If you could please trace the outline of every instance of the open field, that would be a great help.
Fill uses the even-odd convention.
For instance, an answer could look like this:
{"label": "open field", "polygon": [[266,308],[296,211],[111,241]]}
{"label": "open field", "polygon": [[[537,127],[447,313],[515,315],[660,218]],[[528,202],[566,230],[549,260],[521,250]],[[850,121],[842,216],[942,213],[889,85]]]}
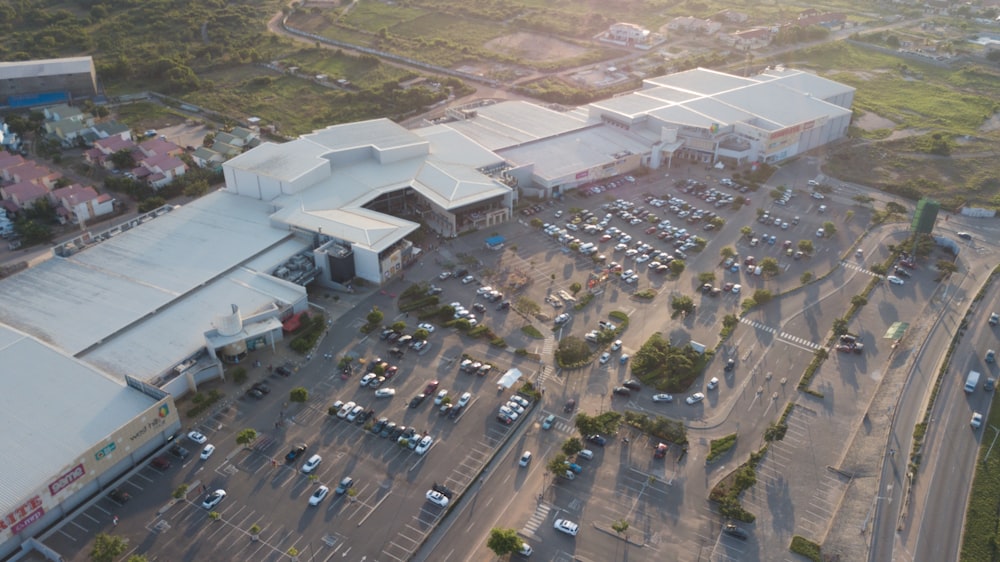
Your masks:
{"label": "open field", "polygon": [[853,139],[831,149],[823,171],[837,179],[869,185],[908,197],[934,196],[946,207],[953,210],[967,203],[986,205],[1000,204],[1000,175],[994,167],[1000,133],[994,125],[1000,106],[996,85],[1000,83],[1000,70],[969,64],[954,68],[891,55],[843,42],[838,42],[797,53],[789,63],[792,67],[803,68],[857,88],[854,102],[855,118],[851,133]]}

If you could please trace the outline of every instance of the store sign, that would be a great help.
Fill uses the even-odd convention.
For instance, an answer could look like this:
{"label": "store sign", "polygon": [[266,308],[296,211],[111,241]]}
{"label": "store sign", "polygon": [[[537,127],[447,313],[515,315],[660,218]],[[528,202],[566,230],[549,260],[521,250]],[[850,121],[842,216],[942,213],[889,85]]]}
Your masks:
{"label": "store sign", "polygon": [[41,518],[44,514],[41,497],[38,494],[9,513],[0,520],[0,531],[2,531],[10,529],[12,533],[17,534]]}
{"label": "store sign", "polygon": [[81,463],[67,472],[58,479],[49,485],[49,489],[52,496],[54,496],[74,482],[78,480],[84,476],[86,472],[84,467]]}
{"label": "store sign", "polygon": [[104,447],[100,450],[95,453],[95,459],[99,461],[103,459],[108,455],[112,453],[116,449],[116,445],[114,442],[110,442]]}

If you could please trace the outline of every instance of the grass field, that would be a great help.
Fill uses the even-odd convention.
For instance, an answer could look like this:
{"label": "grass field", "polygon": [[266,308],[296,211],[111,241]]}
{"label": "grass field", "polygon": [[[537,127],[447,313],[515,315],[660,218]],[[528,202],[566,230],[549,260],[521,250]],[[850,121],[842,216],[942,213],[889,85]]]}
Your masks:
{"label": "grass field", "polygon": [[987,463],[982,462],[993,438],[987,439],[986,427],[1000,427],[1000,411],[994,398],[989,417],[983,427],[983,437],[965,520],[965,528],[960,558],[964,561],[995,561],[1000,555],[1000,486],[1000,450],[993,450]]}

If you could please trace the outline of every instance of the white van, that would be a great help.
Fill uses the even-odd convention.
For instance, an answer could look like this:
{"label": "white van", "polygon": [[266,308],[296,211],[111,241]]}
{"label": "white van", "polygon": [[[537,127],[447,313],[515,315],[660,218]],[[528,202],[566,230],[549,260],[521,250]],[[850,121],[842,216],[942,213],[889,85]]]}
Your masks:
{"label": "white van", "polygon": [[592,460],[594,455],[592,450],[585,449],[577,452],[577,458],[587,459],[588,460]]}

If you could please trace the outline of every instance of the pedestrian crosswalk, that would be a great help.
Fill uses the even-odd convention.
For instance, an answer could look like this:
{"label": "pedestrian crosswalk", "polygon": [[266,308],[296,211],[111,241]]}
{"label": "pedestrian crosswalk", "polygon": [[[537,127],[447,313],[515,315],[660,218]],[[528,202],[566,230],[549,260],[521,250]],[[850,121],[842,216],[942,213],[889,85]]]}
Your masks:
{"label": "pedestrian crosswalk", "polygon": [[773,334],[777,332],[777,330],[758,321],[749,319],[741,316],[740,321],[742,323],[748,325],[756,329],[764,331]]}
{"label": "pedestrian crosswalk", "polygon": [[754,328],[771,334],[775,334],[779,340],[805,347],[814,350],[822,349],[823,346],[815,343],[804,338],[787,333],[766,325],[758,321],[742,317],[740,322]]}
{"label": "pedestrian crosswalk", "polygon": [[539,503],[536,507],[535,511],[525,524],[521,530],[521,534],[526,535],[530,535],[534,534],[541,524],[545,522],[551,509],[551,505],[544,503]]}
{"label": "pedestrian crosswalk", "polygon": [[840,261],[841,265],[848,268],[870,275],[874,277],[882,278],[883,276],[879,274],[869,270],[857,264],[845,261]]}

